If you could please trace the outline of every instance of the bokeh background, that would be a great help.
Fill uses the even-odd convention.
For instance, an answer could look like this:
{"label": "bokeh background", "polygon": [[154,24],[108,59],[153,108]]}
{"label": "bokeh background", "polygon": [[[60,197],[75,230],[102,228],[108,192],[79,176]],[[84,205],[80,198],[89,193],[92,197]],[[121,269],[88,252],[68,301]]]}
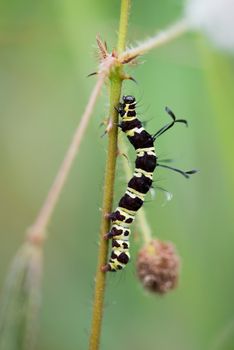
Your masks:
{"label": "bokeh background", "polygon": [[[143,120],[148,120],[147,128],[153,133],[169,120],[163,109],[167,104],[177,115],[189,119],[189,128],[178,125],[157,141],[158,156],[174,159],[174,164],[186,170],[196,168],[201,171],[189,180],[163,169],[159,170],[155,176],[156,183],[173,193],[173,200],[165,204],[164,195],[156,190],[156,199],[149,197],[145,207],[149,223],[156,237],[174,242],[182,260],[182,271],[178,288],[166,296],[148,295],[137,281],[134,264],[136,255],[142,243],[138,229],[132,239],[132,262],[124,272],[108,276],[101,349],[122,349],[234,350],[234,308],[233,251],[234,239],[233,208],[234,180],[233,141],[234,62],[232,57],[213,48],[207,40],[198,34],[188,34],[173,42],[151,52],[128,70],[138,82],[138,86],[129,81],[124,84],[124,93],[136,95],[139,100],[139,114]],[[112,49],[116,42],[119,12],[119,1],[98,0],[34,1],[1,1],[0,8],[1,33],[0,38],[0,93],[1,98],[0,157],[1,161],[0,182],[0,234],[0,282],[2,287],[11,260],[24,238],[27,227],[31,225],[46,195],[76,127],[96,78],[86,78],[97,66],[95,37],[98,32]],[[97,254],[103,179],[107,139],[100,137],[104,130],[99,126],[108,111],[108,97],[103,90],[78,156],[49,227],[45,253],[43,284],[43,299],[38,350],[87,349],[91,317],[92,301]],[[180,0],[159,0],[155,1],[133,1],[129,31],[129,43],[142,39],[167,26],[182,15],[184,3]],[[126,184],[120,161],[118,161],[115,203],[123,192]],[[131,153],[132,163],[135,156]]]}

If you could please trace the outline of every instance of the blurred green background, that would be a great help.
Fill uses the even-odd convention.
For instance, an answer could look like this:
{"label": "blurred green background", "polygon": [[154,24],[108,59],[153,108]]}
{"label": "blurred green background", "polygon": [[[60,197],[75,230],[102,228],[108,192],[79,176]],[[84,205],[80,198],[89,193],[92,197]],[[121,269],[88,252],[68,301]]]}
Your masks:
{"label": "blurred green background", "polygon": [[[189,129],[178,125],[157,141],[157,152],[159,156],[173,158],[176,166],[186,170],[196,168],[201,171],[188,181],[178,175],[162,169],[155,174],[156,183],[173,193],[173,200],[165,205],[163,195],[157,192],[155,201],[149,197],[144,209],[156,237],[174,242],[182,259],[182,272],[178,289],[163,297],[147,294],[136,280],[134,264],[136,255],[141,245],[140,235],[132,237],[132,262],[123,273],[109,274],[105,306],[101,350],[117,349],[230,350],[234,349],[234,322],[233,237],[234,182],[233,141],[234,62],[232,58],[213,49],[205,39],[193,34],[189,34],[143,57],[138,65],[128,70],[138,82],[138,86],[130,82],[125,83],[123,93],[136,95],[140,100],[138,112],[143,120],[148,120],[147,129],[153,133],[169,120],[163,109],[167,105],[179,116],[188,118]],[[0,176],[1,209],[0,280],[3,285],[9,263],[24,238],[26,228],[32,224],[51,184],[84,108],[95,79],[85,77],[97,67],[95,36],[99,32],[112,49],[116,42],[119,12],[119,1],[98,0],[23,1],[4,1],[0,3],[1,42],[0,67],[1,113],[0,146],[1,169]],[[43,300],[38,350],[86,349],[90,327],[95,270],[96,266],[103,178],[107,139],[99,137],[103,132],[99,125],[107,113],[108,99],[104,89],[77,158],[49,228],[49,237],[46,244],[43,283]],[[129,43],[142,39],[169,25],[181,15],[184,3],[180,0],[161,0],[157,1],[133,1],[129,29]],[[117,202],[126,185],[120,161],[118,161],[115,198]]]}

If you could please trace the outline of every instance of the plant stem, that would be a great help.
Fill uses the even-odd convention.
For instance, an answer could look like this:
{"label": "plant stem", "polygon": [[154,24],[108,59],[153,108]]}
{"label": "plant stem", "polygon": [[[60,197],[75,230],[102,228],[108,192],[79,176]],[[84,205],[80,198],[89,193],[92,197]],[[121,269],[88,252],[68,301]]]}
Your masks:
{"label": "plant stem", "polygon": [[117,48],[118,54],[121,54],[125,49],[126,44],[126,40],[128,24],[129,15],[130,5],[130,0],[123,0],[121,1],[120,20],[119,27],[118,40],[118,44]]}
{"label": "plant stem", "polygon": [[108,232],[110,228],[110,221],[105,216],[106,213],[110,213],[112,209],[113,197],[113,192],[115,176],[115,172],[117,149],[117,128],[116,124],[118,119],[118,115],[114,108],[117,104],[120,98],[121,80],[116,77],[116,79],[111,79],[110,94],[111,105],[110,106],[110,111],[113,122],[113,128],[109,131],[108,151],[106,165],[104,187],[102,211],[99,252],[96,275],[95,282],[95,290],[93,310],[93,316],[91,330],[89,350],[95,350],[99,348],[100,337],[102,318],[106,273],[101,272],[101,268],[106,262],[108,251],[108,242],[103,239],[104,234]]}
{"label": "plant stem", "polygon": [[187,21],[183,19],[174,24],[163,31],[160,32],[154,36],[144,41],[137,46],[132,48],[128,49],[122,53],[119,57],[120,62],[128,62],[133,59],[139,56],[144,54],[152,49],[153,49],[169,42],[185,33],[189,28]]}
{"label": "plant stem", "polygon": [[[152,232],[147,220],[144,208],[141,208],[138,214],[137,219],[138,225],[139,225],[141,230],[141,234],[143,238],[143,240],[145,244],[149,243],[152,239]],[[156,238],[155,236],[154,238]]]}
{"label": "plant stem", "polygon": [[[105,214],[110,213],[112,209],[114,188],[115,172],[117,153],[117,143],[118,129],[117,125],[118,121],[118,114],[115,108],[118,105],[120,98],[122,83],[122,66],[117,67],[111,72],[109,77],[110,81],[110,104],[109,115],[111,119],[111,123],[112,127],[108,135],[108,149],[104,185],[101,225],[100,232],[100,243],[98,257],[97,268],[95,280],[95,289],[93,307],[93,312],[89,345],[89,350],[97,350],[99,349],[103,311],[104,295],[105,291],[106,273],[101,271],[101,267],[106,263],[108,252],[108,242],[103,239],[104,234],[108,232],[110,228],[110,220],[106,218]],[[125,48],[129,10],[130,4],[130,0],[122,0],[121,3],[120,22],[119,27],[118,43],[117,50],[119,55]]]}
{"label": "plant stem", "polygon": [[78,127],[76,130],[70,145],[63,161],[53,183],[45,201],[34,223],[30,228],[28,232],[28,237],[27,237],[30,242],[38,244],[43,242],[45,238],[46,232],[47,227],[55,207],[65,183],[76,155],[78,151],[86,129],[88,125],[95,104],[98,96],[100,92],[105,79],[106,75],[105,73],[101,73],[95,85],[91,94],[87,105]]}

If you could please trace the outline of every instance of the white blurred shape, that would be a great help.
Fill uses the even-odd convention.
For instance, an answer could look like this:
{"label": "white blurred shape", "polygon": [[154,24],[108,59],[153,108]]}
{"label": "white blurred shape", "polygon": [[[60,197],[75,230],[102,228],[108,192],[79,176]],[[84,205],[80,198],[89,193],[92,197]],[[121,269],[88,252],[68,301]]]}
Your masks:
{"label": "white blurred shape", "polygon": [[229,51],[234,51],[234,0],[188,0],[186,6],[185,10],[187,19],[193,29],[199,29],[203,31],[211,40],[216,46],[224,50]]}
{"label": "white blurred shape", "polygon": [[156,195],[155,189],[151,187],[150,190],[151,199],[155,199]]}
{"label": "white blurred shape", "polygon": [[[164,195],[165,199],[163,202],[162,207],[166,205],[167,203],[168,202],[172,200],[173,196],[174,195],[170,192],[159,186],[156,186],[156,190],[162,191]],[[154,188],[150,188],[150,191],[151,199],[155,199],[156,195],[156,192]]]}
{"label": "white blurred shape", "polygon": [[165,200],[163,204],[162,205],[163,208],[168,202],[172,200],[173,196],[173,194],[172,193],[165,190],[164,192],[165,198]]}

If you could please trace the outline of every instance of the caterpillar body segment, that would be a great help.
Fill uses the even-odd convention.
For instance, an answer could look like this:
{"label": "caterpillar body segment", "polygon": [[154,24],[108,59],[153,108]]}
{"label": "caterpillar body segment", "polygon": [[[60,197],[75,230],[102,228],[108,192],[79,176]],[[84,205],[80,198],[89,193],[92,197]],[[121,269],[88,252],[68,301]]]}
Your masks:
{"label": "caterpillar body segment", "polygon": [[144,202],[144,199],[152,184],[153,173],[157,163],[157,159],[154,146],[154,138],[143,128],[141,121],[137,119],[135,110],[136,102],[134,96],[123,96],[123,102],[119,104],[118,112],[122,118],[120,125],[119,125],[123,132],[125,132],[130,142],[136,150],[135,170],[133,176],[128,183],[128,186],[126,192],[120,200],[117,209],[110,216],[112,223],[111,231],[105,235],[105,239],[112,239],[112,252],[108,264],[101,269],[104,271],[115,271],[123,269],[130,260],[129,248],[130,226],[134,220],[136,212],[140,209]]}

